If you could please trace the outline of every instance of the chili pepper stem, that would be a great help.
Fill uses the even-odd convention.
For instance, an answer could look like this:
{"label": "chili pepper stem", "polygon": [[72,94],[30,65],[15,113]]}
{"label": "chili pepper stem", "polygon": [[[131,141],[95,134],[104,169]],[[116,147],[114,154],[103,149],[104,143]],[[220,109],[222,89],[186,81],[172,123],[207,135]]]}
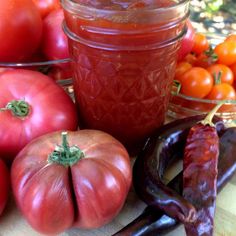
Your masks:
{"label": "chili pepper stem", "polygon": [[75,146],[75,145],[70,147],[68,143],[67,138],[68,133],[67,132],[63,132],[61,133],[62,139],[62,145],[56,145],[55,149],[48,157],[48,162],[51,163],[55,163],[63,165],[66,167],[68,166],[72,166],[84,157],[84,153],[81,151],[79,147]]}
{"label": "chili pepper stem", "polygon": [[26,101],[22,100],[13,100],[7,104],[5,108],[0,108],[0,112],[7,111],[11,111],[11,112],[14,116],[23,118],[27,116],[28,115],[30,110],[30,106]]}
{"label": "chili pepper stem", "polygon": [[222,102],[218,104],[210,111],[212,112],[209,112],[205,119],[203,121],[199,122],[204,125],[208,125],[213,127],[215,126],[213,122],[212,121],[214,116],[218,110],[224,103],[225,102]]}

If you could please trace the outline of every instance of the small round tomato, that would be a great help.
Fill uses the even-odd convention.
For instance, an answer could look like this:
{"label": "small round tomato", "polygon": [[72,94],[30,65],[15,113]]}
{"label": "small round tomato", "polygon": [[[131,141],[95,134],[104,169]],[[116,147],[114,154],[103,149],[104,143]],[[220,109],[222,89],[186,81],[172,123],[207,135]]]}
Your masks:
{"label": "small round tomato", "polygon": [[224,42],[219,44],[215,47],[214,51],[218,57],[218,61],[216,61],[220,64],[223,64],[228,66],[233,64],[236,63],[236,42],[232,41],[226,41]]}
{"label": "small round tomato", "polygon": [[187,32],[185,36],[183,37],[180,48],[178,54],[178,61],[184,60],[183,59],[187,54],[191,52],[194,43],[194,39],[195,31],[190,21],[188,19],[186,22],[187,30]]}
{"label": "small round tomato", "polygon": [[194,65],[195,61],[196,63],[197,58],[194,54],[190,53],[188,54],[184,57],[183,61],[187,62],[192,65]]}
{"label": "small round tomato", "polygon": [[197,57],[193,65],[197,67],[207,68],[212,65],[215,64],[218,59],[218,57],[214,52],[213,50],[208,50],[210,51],[206,51],[197,56]]}
{"label": "small round tomato", "polygon": [[221,64],[216,64],[207,68],[208,72],[215,78],[216,78],[220,79],[221,83],[227,83],[231,85],[233,84],[234,80],[234,76],[232,71],[228,66]]}
{"label": "small round tomato", "polygon": [[130,188],[132,177],[132,169],[128,153],[122,144],[110,135],[100,131],[90,130],[81,130],[74,132],[56,132],[45,135],[35,139],[29,144],[19,153],[14,161],[11,169],[12,185],[13,192],[18,206],[32,227],[41,233],[56,235],[71,227],[86,228],[88,229],[100,227],[110,222],[120,211],[125,201]]}
{"label": "small round tomato", "polygon": [[236,63],[235,63],[231,65],[230,68],[233,73],[234,77],[234,81],[236,81]]}
{"label": "small round tomato", "polygon": [[9,172],[4,162],[0,158],[0,215],[1,215],[6,205],[8,198],[10,187],[10,183]]}
{"label": "small round tomato", "polygon": [[226,41],[232,41],[236,42],[236,34],[232,34],[228,36],[225,40]]}
{"label": "small round tomato", "polygon": [[60,1],[61,0],[33,0],[33,1],[37,7],[40,13],[42,18],[46,17],[48,14],[54,10],[61,8]]}
{"label": "small round tomato", "polygon": [[194,40],[192,41],[194,41],[193,45],[192,52],[198,55],[209,49],[209,43],[207,38],[206,35],[205,35],[201,33],[196,33],[194,36]]}
{"label": "small round tomato", "polygon": [[213,85],[213,78],[209,72],[206,69],[198,67],[193,67],[190,69],[182,75],[181,80],[181,90],[180,92],[188,96],[190,96],[198,98],[202,98],[206,96],[211,90]]}
{"label": "small round tomato", "polygon": [[32,0],[1,0],[0,7],[0,62],[21,62],[26,60],[30,58],[36,51],[40,45],[41,41],[42,33],[42,20],[40,16],[39,12]]}
{"label": "small round tomato", "polygon": [[176,67],[175,74],[175,80],[179,80],[179,81],[181,80],[181,76],[187,71],[191,68],[192,68],[192,65],[190,63],[183,61],[184,62],[179,62]]}
{"label": "small round tomato", "polygon": [[210,92],[206,97],[206,99],[215,100],[235,100],[236,98],[236,93],[233,87],[230,85],[226,83],[222,83],[218,84],[215,84]]}

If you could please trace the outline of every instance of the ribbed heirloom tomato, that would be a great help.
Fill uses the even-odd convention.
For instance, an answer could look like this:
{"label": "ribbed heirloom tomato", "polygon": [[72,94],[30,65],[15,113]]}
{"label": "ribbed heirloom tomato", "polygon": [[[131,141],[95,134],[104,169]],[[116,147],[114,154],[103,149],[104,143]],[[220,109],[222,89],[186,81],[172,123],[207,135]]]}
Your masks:
{"label": "ribbed heirloom tomato", "polygon": [[36,51],[39,47],[41,41],[42,31],[42,21],[38,10],[32,0],[1,0],[0,5],[0,62],[21,62],[30,58]]}
{"label": "ribbed heirloom tomato", "polygon": [[131,168],[129,156],[123,145],[111,136],[101,131],[89,130],[82,130],[74,132],[55,132],[40,137],[34,140],[25,147],[18,155],[13,163],[11,171],[12,186],[16,201],[20,209],[32,227],[41,233],[50,234],[57,234],[71,227],[89,228],[96,228],[110,222],[120,211],[124,203],[131,184]]}

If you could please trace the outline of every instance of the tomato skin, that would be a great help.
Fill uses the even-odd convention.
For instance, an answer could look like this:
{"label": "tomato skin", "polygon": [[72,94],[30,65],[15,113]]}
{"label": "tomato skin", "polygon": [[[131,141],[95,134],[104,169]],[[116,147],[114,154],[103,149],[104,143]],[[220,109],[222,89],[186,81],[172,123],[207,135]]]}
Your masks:
{"label": "tomato skin", "polygon": [[187,20],[186,23],[187,28],[187,32],[183,39],[182,40],[179,52],[178,53],[178,61],[179,61],[183,60],[186,55],[191,52],[194,43],[194,39],[195,31],[191,23],[191,21]]}
{"label": "tomato skin", "polygon": [[11,174],[13,192],[18,206],[26,218],[33,228],[42,233],[49,234],[56,234],[61,232],[72,226],[84,228],[97,228],[111,221],[118,213],[123,205],[131,185],[132,171],[129,156],[123,145],[111,136],[101,131],[89,130],[82,130],[74,132],[68,132],[68,142],[70,146],[75,145],[79,147],[84,154],[84,157],[71,167],[66,167],[60,164],[48,163],[48,156],[54,149],[56,144],[61,144],[61,132],[56,132],[45,135],[35,139],[22,150],[13,162]]}
{"label": "tomato skin", "polygon": [[52,12],[44,19],[43,24],[43,33],[42,50],[44,54],[47,58],[49,60],[55,60],[69,58],[69,53],[67,36],[65,34],[62,28],[62,23],[64,18],[64,14],[62,9],[59,9]]}
{"label": "tomato skin", "polygon": [[216,64],[214,65],[213,65],[207,68],[208,71],[214,78],[215,76],[218,77],[220,72],[221,74],[220,78],[221,82],[222,83],[227,83],[231,85],[233,84],[234,80],[234,75],[232,71],[229,67],[222,64]]}
{"label": "tomato skin", "polygon": [[0,114],[0,131],[1,135],[0,144],[0,156],[11,161],[20,150],[30,141],[34,138],[43,134],[54,131],[64,129],[73,130],[77,129],[78,120],[77,118],[75,105],[70,98],[61,87],[54,82],[51,78],[39,72],[27,70],[19,70],[15,69],[15,70],[5,72],[0,74],[0,91],[2,91],[0,95],[0,107],[4,108],[7,104],[13,100],[23,100],[30,105],[30,112],[26,117],[22,118],[13,115],[11,111],[2,111]]}
{"label": "tomato skin", "polygon": [[199,54],[196,59],[193,65],[196,67],[201,67],[206,69],[207,68],[210,66],[215,64],[216,62],[216,60],[210,56],[207,56],[204,52],[200,54]]}
{"label": "tomato skin", "polygon": [[194,42],[193,46],[192,51],[193,52],[198,55],[199,55],[205,51],[209,49],[209,43],[207,38],[206,35],[205,35],[201,33],[196,33],[194,36]]}
{"label": "tomato skin", "polygon": [[179,80],[179,81],[181,80],[181,76],[187,71],[191,68],[192,68],[192,65],[190,63],[183,61],[178,63],[177,64],[175,72],[175,80]]}
{"label": "tomato skin", "polygon": [[42,32],[42,21],[38,10],[31,0],[1,0],[0,15],[0,62],[21,62],[31,57],[38,48],[41,42]]}
{"label": "tomato skin", "polygon": [[60,1],[58,0],[33,0],[33,1],[37,7],[39,11],[42,18],[45,18],[48,14],[54,10],[60,9],[61,8]]}
{"label": "tomato skin", "polygon": [[236,63],[236,42],[234,41],[226,41],[224,42],[219,44],[215,47],[214,51],[217,55],[218,56],[218,60],[217,63],[222,64],[229,66],[235,63]]}
{"label": "tomato skin", "polygon": [[180,79],[181,85],[181,90],[180,92],[188,96],[191,96],[197,98],[204,98],[211,90],[213,86],[213,78],[207,70],[203,68],[199,67],[193,67],[184,73]]}
{"label": "tomato skin", "polygon": [[232,41],[236,42],[236,34],[232,34],[230,35],[227,37],[226,37],[225,41]]}
{"label": "tomato skin", "polygon": [[0,194],[0,215],[1,215],[6,205],[8,199],[10,187],[10,177],[9,172],[5,164],[1,158],[0,161]]}
{"label": "tomato skin", "polygon": [[236,98],[236,94],[234,89],[230,84],[224,83],[220,83],[222,84],[215,84],[212,89],[210,93],[208,94],[206,98],[212,100],[235,100]]}

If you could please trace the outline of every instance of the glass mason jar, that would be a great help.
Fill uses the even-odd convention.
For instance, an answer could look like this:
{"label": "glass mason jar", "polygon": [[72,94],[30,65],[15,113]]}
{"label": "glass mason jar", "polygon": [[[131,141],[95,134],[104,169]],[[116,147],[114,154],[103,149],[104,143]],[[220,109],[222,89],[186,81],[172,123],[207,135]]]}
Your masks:
{"label": "glass mason jar", "polygon": [[189,1],[185,0],[176,1],[170,0],[161,1],[151,0],[138,1],[134,0],[86,0],[61,0],[65,15],[64,30],[68,37],[71,57],[73,64],[75,98],[78,108],[81,128],[99,129],[109,133],[119,140],[131,151],[140,149],[147,137],[163,124],[167,110],[177,57],[180,42],[186,31],[185,22],[189,14]]}

